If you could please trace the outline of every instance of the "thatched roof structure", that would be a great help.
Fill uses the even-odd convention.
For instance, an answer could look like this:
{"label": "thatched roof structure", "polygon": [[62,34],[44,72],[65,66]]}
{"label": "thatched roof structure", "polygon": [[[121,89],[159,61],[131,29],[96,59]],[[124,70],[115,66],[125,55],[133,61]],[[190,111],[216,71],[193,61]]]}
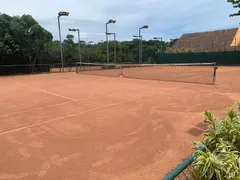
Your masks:
{"label": "thatched roof structure", "polygon": [[177,50],[190,49],[195,52],[210,52],[225,51],[229,51],[240,50],[240,29],[238,28],[234,28],[232,29],[220,30],[205,32],[187,34],[183,34],[177,42],[176,41],[172,47],[172,48]]}

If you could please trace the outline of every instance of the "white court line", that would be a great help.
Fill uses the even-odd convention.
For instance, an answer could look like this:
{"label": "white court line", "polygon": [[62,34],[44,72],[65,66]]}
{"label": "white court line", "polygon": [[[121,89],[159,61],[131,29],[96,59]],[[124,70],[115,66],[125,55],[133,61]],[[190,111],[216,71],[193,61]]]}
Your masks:
{"label": "white court line", "polygon": [[26,88],[28,89],[32,89],[40,92],[44,92],[44,93],[52,95],[66,99],[74,101],[78,101],[79,100],[75,99],[61,95],[54,93],[43,90],[36,88],[29,87],[25,85],[12,81],[11,80],[12,83]]}
{"label": "white court line", "polygon": [[[125,102],[133,101],[143,98],[159,94],[161,94],[165,91],[158,93],[154,93],[140,97],[136,98],[137,99],[124,100],[117,103],[114,103],[97,108],[92,109],[80,112],[65,116],[57,118],[43,122],[30,125],[15,129],[10,130],[0,133],[0,136],[11,133],[23,130],[29,128],[40,126],[44,124],[46,124],[56,121],[64,119],[78,115],[94,111],[117,105],[118,105]],[[170,92],[174,91],[180,88],[177,88],[171,91],[167,91]]]}
{"label": "white court line", "polygon": [[22,130],[29,128],[30,128],[38,126],[45,124],[46,124],[56,121],[71,117],[81,114],[84,114],[85,113],[94,111],[99,110],[104,108],[109,107],[120,104],[121,103],[123,102],[117,102],[119,103],[115,103],[108,105],[97,108],[92,109],[88,110],[73,114],[65,116],[50,120],[44,122],[38,123],[32,125],[26,126],[19,128],[7,131],[0,133],[0,136],[14,132]]}
{"label": "white court line", "polygon": [[[68,104],[74,102],[83,102],[88,100],[92,100],[96,99],[93,97],[89,97],[91,98],[86,98],[80,99],[76,101],[70,101],[57,104],[46,106],[44,106],[37,108],[26,110],[15,112],[8,114],[6,114],[0,115],[0,119],[2,117],[6,117],[11,116],[17,114],[26,113],[24,112],[29,112],[45,108],[58,106]],[[116,93],[116,91],[109,91],[111,92],[101,93],[103,94],[98,94],[99,97],[100,95],[100,97],[104,95],[105,96],[117,99],[120,99],[118,98],[117,98],[112,95],[108,95],[108,93]],[[131,88],[130,90],[132,90]],[[135,90],[134,88],[133,90]],[[119,92],[118,90],[117,92]]]}
{"label": "white court line", "polygon": [[12,116],[12,115],[24,113],[37,110],[45,108],[53,107],[67,104],[74,102],[77,102],[75,101],[67,101],[69,102],[65,102],[52,105],[44,106],[37,108],[27,110],[19,111],[9,114],[0,115],[0,119],[2,117]]}

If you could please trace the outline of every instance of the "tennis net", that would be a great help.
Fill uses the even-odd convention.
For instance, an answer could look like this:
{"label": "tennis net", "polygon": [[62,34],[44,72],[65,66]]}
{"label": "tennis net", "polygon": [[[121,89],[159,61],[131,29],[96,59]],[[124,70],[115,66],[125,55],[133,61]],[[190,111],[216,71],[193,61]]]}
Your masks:
{"label": "tennis net", "polygon": [[167,81],[182,82],[192,83],[207,84],[215,84],[216,74],[216,63],[193,63],[171,64],[111,64],[89,63],[76,63],[76,72],[80,74],[98,75],[105,76],[117,77],[122,75],[123,77],[136,79],[153,80]]}
{"label": "tennis net", "polygon": [[78,63],[80,62],[76,63],[76,72],[80,74],[96,75],[100,76],[104,76],[117,77],[121,75],[121,64],[110,64],[92,63]]}

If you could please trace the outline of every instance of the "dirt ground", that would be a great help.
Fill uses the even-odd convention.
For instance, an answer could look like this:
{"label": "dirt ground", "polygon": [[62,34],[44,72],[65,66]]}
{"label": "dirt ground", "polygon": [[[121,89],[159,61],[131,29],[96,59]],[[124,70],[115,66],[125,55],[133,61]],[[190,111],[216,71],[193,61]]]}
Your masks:
{"label": "dirt ground", "polygon": [[60,73],[5,77],[0,77],[0,123],[0,179],[21,179],[34,180],[38,179],[79,180],[159,180],[192,152],[192,141],[201,139],[204,129],[202,112],[209,109],[214,111],[217,117],[224,115],[227,107],[232,106],[240,99],[240,67],[218,67],[216,85],[210,85],[142,80],[114,77],[95,76],[72,73]]}

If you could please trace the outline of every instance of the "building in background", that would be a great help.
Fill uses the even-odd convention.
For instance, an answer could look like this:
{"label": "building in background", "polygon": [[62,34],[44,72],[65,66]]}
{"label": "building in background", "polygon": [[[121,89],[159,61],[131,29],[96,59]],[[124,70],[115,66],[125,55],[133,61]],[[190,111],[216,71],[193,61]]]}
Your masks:
{"label": "building in background", "polygon": [[169,52],[181,53],[182,52],[213,52],[234,51],[240,51],[240,28],[235,28],[231,29],[203,32],[187,34],[184,34],[174,43]]}

